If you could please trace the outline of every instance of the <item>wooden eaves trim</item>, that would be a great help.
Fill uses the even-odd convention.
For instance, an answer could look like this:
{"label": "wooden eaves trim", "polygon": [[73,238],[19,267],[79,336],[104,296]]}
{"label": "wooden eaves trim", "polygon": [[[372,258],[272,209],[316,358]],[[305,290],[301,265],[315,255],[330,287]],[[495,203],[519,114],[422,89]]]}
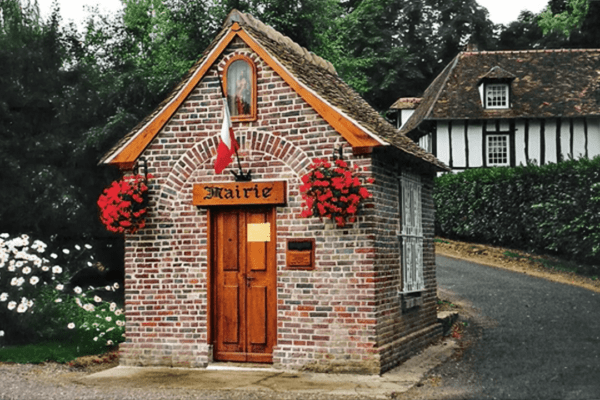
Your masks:
{"label": "wooden eaves trim", "polygon": [[248,34],[235,21],[225,36],[175,97],[135,135],[122,147],[104,162],[116,166],[122,169],[131,169],[139,156],[174,114],[204,76],[213,64],[235,37],[238,36],[270,66],[291,87],[308,103],[313,107],[318,114],[349,142],[352,147],[360,152],[388,144],[367,133],[348,118],[328,104],[307,88],[301,84]]}
{"label": "wooden eaves trim", "polygon": [[244,31],[240,29],[238,33],[241,39],[255,52],[291,87],[308,103],[312,106],[315,111],[349,142],[352,148],[365,148],[376,147],[387,144],[379,140],[368,134],[351,121],[347,117],[336,110],[303,85],[297,80],[284,68],[274,59],[248,34]]}

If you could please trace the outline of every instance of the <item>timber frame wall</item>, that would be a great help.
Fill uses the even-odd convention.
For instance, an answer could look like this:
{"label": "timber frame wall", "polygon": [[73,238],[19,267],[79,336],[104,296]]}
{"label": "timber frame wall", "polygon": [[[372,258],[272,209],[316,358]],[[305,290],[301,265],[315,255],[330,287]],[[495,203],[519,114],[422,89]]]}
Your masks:
{"label": "timber frame wall", "polygon": [[592,158],[600,154],[600,118],[581,118],[571,118],[480,120],[459,120],[437,121],[432,137],[430,151],[439,159],[452,169],[457,171],[472,168],[488,166],[486,162],[486,153],[485,134],[508,133],[510,138],[510,166],[526,165],[529,161],[541,165],[571,158],[587,157]]}

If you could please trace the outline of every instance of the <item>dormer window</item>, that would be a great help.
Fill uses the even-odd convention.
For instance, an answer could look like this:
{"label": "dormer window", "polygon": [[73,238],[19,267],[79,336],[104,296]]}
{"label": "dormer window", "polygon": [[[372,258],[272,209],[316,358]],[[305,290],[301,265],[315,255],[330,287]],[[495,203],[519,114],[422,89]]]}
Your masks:
{"label": "dormer window", "polygon": [[485,109],[505,109],[509,108],[509,85],[506,83],[496,83],[492,84],[488,83],[485,86],[485,93],[484,97],[485,101]]}
{"label": "dormer window", "polygon": [[514,74],[497,65],[493,67],[484,75],[478,80],[480,98],[484,109],[506,109],[510,108],[510,85],[516,77]]}
{"label": "dormer window", "polygon": [[243,55],[236,55],[229,60],[226,65],[224,71],[224,84],[226,91],[226,95],[232,121],[252,121],[256,120],[256,69],[255,65],[251,59]]}

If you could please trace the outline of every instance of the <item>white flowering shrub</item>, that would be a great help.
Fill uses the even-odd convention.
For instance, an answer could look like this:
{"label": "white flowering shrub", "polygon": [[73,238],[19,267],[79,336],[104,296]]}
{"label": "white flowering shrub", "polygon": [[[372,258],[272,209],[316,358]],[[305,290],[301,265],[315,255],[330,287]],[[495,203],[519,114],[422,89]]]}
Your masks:
{"label": "white flowering shrub", "polygon": [[[7,234],[0,234],[0,345],[44,341],[49,340],[56,341],[69,340],[91,349],[115,345],[124,340],[124,327],[125,323],[123,311],[116,303],[103,300],[103,293],[110,297],[119,287],[118,283],[97,288],[90,286],[85,289],[70,285],[71,272],[74,263],[90,267],[93,262],[93,256],[85,254],[91,245],[75,245],[73,249],[63,249],[59,252],[47,252],[47,245],[39,240],[31,241],[27,234],[12,238]],[[59,259],[69,258],[69,269],[60,265]]]}
{"label": "white flowering shrub", "polygon": [[68,340],[77,342],[87,347],[99,350],[107,346],[113,346],[123,341],[125,336],[125,321],[123,310],[114,302],[106,302],[98,293],[103,291],[107,293],[113,292],[119,288],[118,283],[101,288],[89,287],[87,292],[76,285],[70,294],[55,288],[42,294],[44,304],[59,310],[55,315],[54,324]]}

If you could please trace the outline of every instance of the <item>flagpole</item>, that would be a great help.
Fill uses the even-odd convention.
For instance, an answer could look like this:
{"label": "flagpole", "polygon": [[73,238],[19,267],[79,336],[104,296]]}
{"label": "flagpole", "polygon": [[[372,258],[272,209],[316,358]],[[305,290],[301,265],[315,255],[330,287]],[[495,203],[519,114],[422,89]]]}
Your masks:
{"label": "flagpole", "polygon": [[[238,146],[236,146],[235,149],[235,153],[238,165],[239,173],[237,174],[233,171],[231,171],[232,173],[235,177],[236,181],[251,181],[251,170],[250,172],[249,170],[247,174],[244,173],[242,168],[241,163],[238,152]],[[222,98],[225,100],[225,107],[228,107],[228,103],[222,84],[219,82],[218,84]]]}

